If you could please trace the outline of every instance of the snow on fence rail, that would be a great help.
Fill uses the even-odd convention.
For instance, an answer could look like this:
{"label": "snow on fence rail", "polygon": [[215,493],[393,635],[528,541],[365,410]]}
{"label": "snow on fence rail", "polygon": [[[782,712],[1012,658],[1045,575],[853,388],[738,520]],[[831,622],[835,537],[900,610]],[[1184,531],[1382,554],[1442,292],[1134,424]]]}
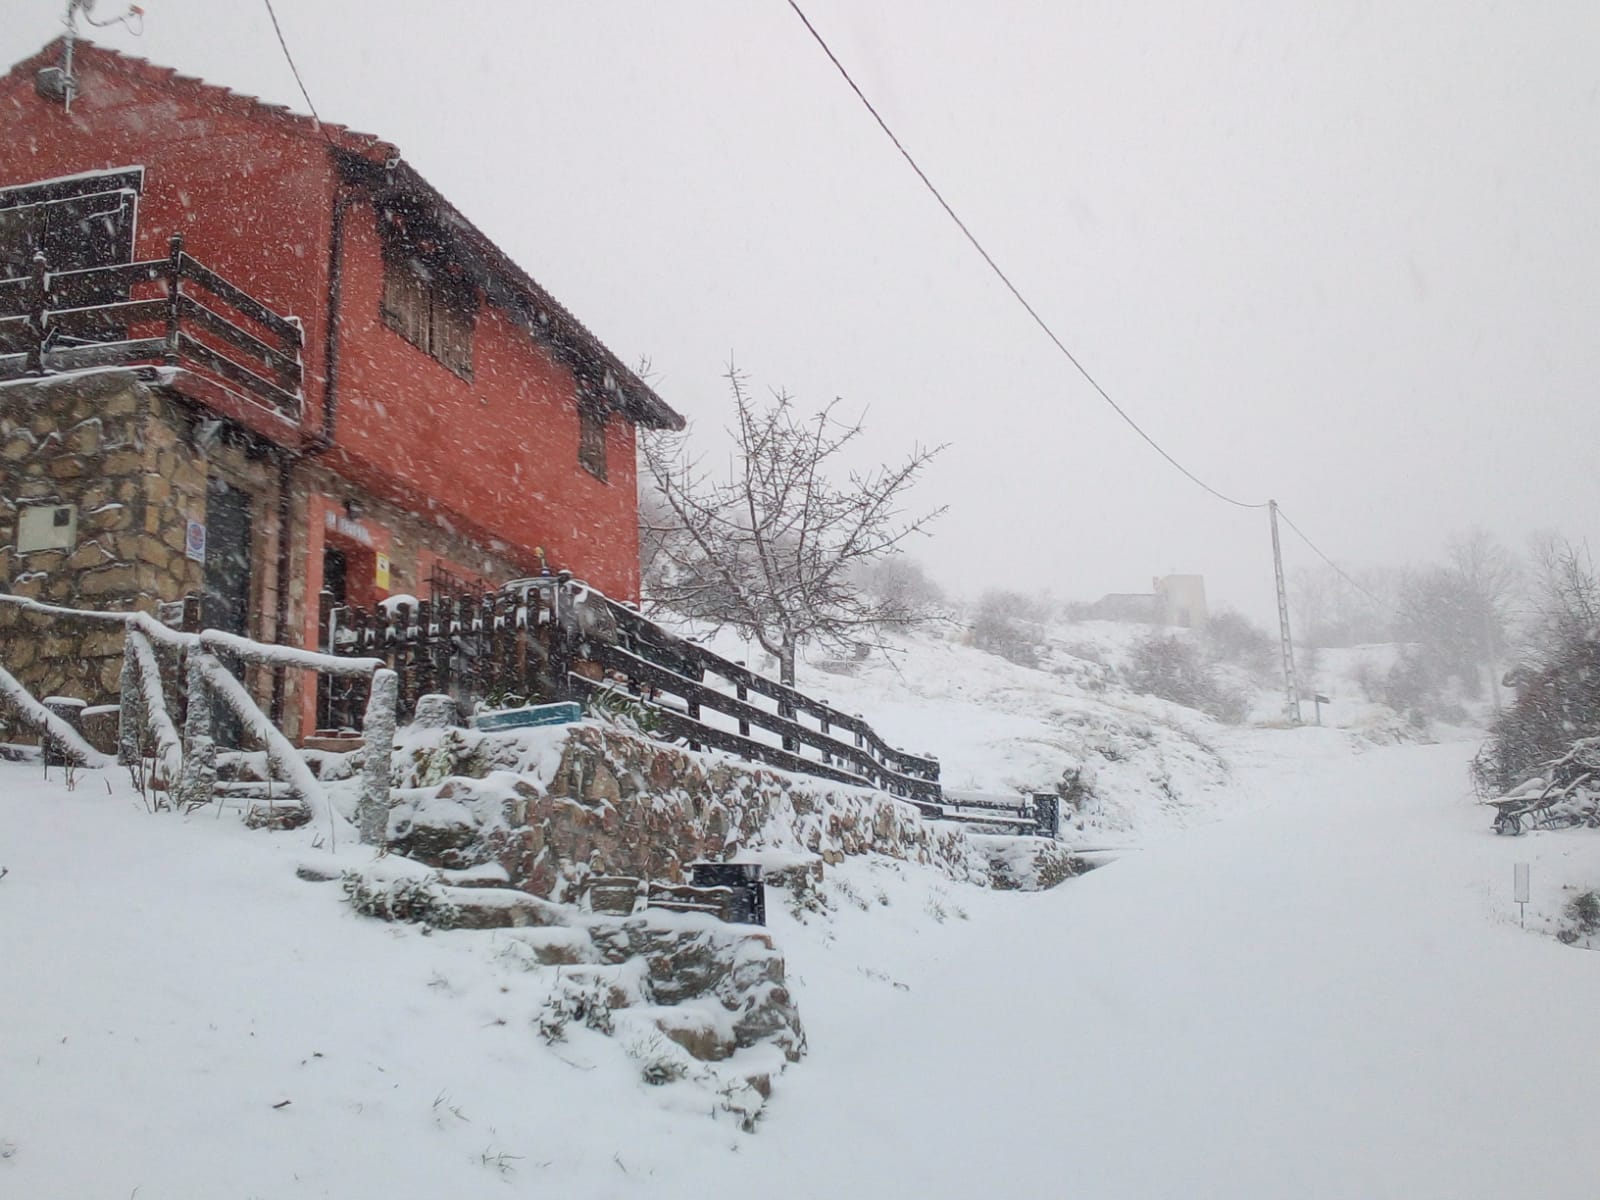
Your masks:
{"label": "snow on fence rail", "polygon": [[[0,664],[0,698],[10,703],[26,721],[82,765],[107,766],[114,760],[129,765],[151,757],[177,808],[188,809],[213,801],[216,783],[213,700],[220,699],[266,749],[270,759],[297,791],[308,811],[327,822],[331,841],[350,823],[333,808],[322,785],[295,748],[255,702],[242,682],[224,664],[222,655],[244,664],[305,670],[338,677],[368,679],[371,693],[364,721],[367,763],[362,777],[358,814],[364,840],[382,840],[383,825],[373,814],[387,814],[390,760],[395,726],[395,676],[379,658],[330,655],[261,643],[217,630],[177,631],[142,612],[108,612],[67,608],[2,593],[0,603],[52,620],[76,620],[123,626],[125,636],[116,760],[101,754],[36,699]],[[185,682],[185,718],[181,735],[168,707],[155,648],[158,644],[182,656]],[[153,753],[144,752],[148,735]]]}
{"label": "snow on fence rail", "polygon": [[10,703],[19,713],[24,721],[39,731],[48,741],[53,743],[67,760],[77,766],[102,767],[109,765],[111,760],[92,747],[65,721],[32,696],[19,681],[0,665],[0,698]]}

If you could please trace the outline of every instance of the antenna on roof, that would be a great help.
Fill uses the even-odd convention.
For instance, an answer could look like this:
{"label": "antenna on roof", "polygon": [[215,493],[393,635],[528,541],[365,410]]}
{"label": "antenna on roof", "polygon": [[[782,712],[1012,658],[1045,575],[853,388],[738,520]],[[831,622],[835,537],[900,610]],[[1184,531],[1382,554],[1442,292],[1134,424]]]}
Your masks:
{"label": "antenna on roof", "polygon": [[61,100],[66,111],[70,112],[71,101],[77,90],[77,82],[73,72],[74,49],[77,38],[77,18],[81,14],[89,26],[104,28],[119,24],[126,25],[135,36],[142,35],[144,11],[139,5],[131,4],[124,14],[105,20],[96,20],[92,12],[98,0],[69,0],[63,20],[65,31],[61,66],[41,68],[36,78],[36,91],[46,99]]}

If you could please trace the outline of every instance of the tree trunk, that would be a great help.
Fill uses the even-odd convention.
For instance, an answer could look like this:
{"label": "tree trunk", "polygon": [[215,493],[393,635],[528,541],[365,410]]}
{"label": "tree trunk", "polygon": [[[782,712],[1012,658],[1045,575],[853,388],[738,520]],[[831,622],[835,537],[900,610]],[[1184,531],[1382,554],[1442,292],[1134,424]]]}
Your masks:
{"label": "tree trunk", "polygon": [[[796,659],[797,637],[792,633],[785,631],[781,642],[779,659],[780,683],[788,687],[794,687],[796,678]],[[793,721],[797,715],[794,705],[786,701],[779,700],[779,715]],[[786,751],[795,752],[799,751],[799,744],[793,737],[784,736],[783,747]]]}

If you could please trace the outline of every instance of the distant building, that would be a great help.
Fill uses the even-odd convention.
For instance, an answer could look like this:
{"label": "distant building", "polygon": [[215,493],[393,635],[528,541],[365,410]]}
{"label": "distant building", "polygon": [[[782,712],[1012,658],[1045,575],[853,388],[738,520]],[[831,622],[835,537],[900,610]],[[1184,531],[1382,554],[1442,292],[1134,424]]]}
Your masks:
{"label": "distant building", "polygon": [[1106,595],[1089,607],[1089,617],[1095,619],[1190,628],[1204,628],[1208,618],[1203,575],[1170,575],[1153,579],[1151,593],[1114,593]]}
{"label": "distant building", "polygon": [[1154,579],[1152,585],[1159,610],[1161,623],[1170,626],[1199,629],[1205,626],[1208,616],[1203,575],[1170,575]]}

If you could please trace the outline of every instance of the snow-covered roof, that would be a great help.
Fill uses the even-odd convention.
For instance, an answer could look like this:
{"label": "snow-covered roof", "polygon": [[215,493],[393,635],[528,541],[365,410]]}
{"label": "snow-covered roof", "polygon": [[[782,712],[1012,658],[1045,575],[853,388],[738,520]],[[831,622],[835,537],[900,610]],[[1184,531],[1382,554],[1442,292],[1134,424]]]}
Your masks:
{"label": "snow-covered roof", "polygon": [[[318,140],[326,138],[341,148],[357,152],[394,154],[395,148],[376,136],[297,113],[285,106],[270,103],[204,80],[92,42],[80,36],[74,40],[73,53],[76,68],[92,64],[95,68],[186,94],[189,98],[239,115],[277,121],[285,130]],[[64,35],[53,39],[32,56],[15,64],[7,74],[29,78],[42,67],[59,65],[65,41]]]}

